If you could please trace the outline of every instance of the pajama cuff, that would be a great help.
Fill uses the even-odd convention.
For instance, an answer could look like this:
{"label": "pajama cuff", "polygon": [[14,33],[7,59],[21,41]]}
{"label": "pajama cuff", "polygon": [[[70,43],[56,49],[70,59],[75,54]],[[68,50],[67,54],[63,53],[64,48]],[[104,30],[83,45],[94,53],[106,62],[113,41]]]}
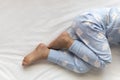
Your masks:
{"label": "pajama cuff", "polygon": [[59,59],[60,58],[59,53],[58,51],[51,49],[50,50],[47,60],[54,63],[58,63],[57,62]]}
{"label": "pajama cuff", "polygon": [[70,46],[68,50],[71,52],[74,52],[72,53],[77,54],[79,52],[81,52],[82,46],[83,44],[80,42],[76,40],[74,40],[73,44]]}

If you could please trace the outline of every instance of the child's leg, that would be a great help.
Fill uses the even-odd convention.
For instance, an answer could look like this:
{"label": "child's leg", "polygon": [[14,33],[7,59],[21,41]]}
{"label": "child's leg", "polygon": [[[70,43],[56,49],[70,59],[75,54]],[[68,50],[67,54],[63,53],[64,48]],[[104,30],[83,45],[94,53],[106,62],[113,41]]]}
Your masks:
{"label": "child's leg", "polygon": [[47,60],[54,63],[66,68],[72,71],[79,73],[84,73],[89,71],[91,67],[90,65],[85,62],[81,59],[77,57],[73,54],[71,52],[60,50],[55,50],[51,49],[49,55],[48,54],[48,59]]}
{"label": "child's leg", "polygon": [[26,66],[31,64],[37,61],[38,60],[42,59],[46,59],[51,62],[55,63],[68,69],[75,72],[80,73],[84,73],[90,70],[91,66],[79,58],[75,56],[75,55],[70,52],[65,51],[61,50],[58,50],[48,49],[46,45],[42,44],[41,44],[37,46],[35,50],[26,56],[23,61],[23,65]]}
{"label": "child's leg", "polygon": [[[49,53],[49,49],[47,48],[51,46],[49,46],[47,47],[45,44],[42,43],[38,45],[35,50],[34,50],[29,54],[24,57],[22,65],[27,66],[25,65],[29,65],[40,59],[46,59]],[[60,42],[58,47],[56,46],[53,47],[56,48],[56,49],[62,47],[63,48],[64,47],[65,49],[67,40],[66,38],[66,41],[64,45],[63,46],[63,41],[61,46],[60,47]],[[74,30],[70,28],[69,30],[70,34],[72,31],[72,33],[74,32],[71,30]],[[55,43],[57,46],[58,43],[56,44],[57,43],[54,41],[52,42],[55,42],[54,45]],[[63,36],[60,37],[67,37],[63,35]],[[62,41],[64,40],[59,40]],[[58,39],[59,39],[59,38],[58,37]]]}
{"label": "child's leg", "polygon": [[79,39],[74,31],[73,27],[69,27],[67,30],[62,33],[54,40],[48,45],[48,48],[53,49],[68,49],[71,45],[75,39],[76,40]]}
{"label": "child's leg", "polygon": [[[74,27],[73,29],[74,33],[71,33],[76,36],[77,36],[77,40],[73,40],[72,42],[73,42],[71,46],[70,46],[68,50],[75,54],[75,55],[91,65],[97,68],[104,68],[107,63],[111,62],[111,53],[108,42],[105,35],[105,31],[100,28],[97,24],[96,26],[97,22],[95,25],[95,22],[91,22],[87,21],[82,22],[78,19],[81,19],[79,18],[77,19],[76,20],[76,24],[72,27]],[[66,40],[61,40],[63,37],[61,36],[59,37],[50,44],[51,47],[49,48],[54,48],[55,50],[55,47],[59,47],[61,48],[59,49],[65,48],[63,47],[58,46],[60,45],[58,44],[62,45],[62,43],[65,46],[64,44]],[[70,43],[69,41],[70,40],[72,40],[71,35],[68,31],[67,32],[63,32],[65,33],[64,35],[65,37],[63,38],[69,39],[66,44],[67,45],[67,43],[69,43]]]}
{"label": "child's leg", "polygon": [[100,68],[100,69],[105,67],[106,64],[111,62],[111,52],[108,41],[106,37],[106,31],[102,28],[104,27],[100,26],[102,24],[98,21],[96,21],[96,19],[94,17],[87,15],[83,16],[80,16],[75,19],[75,23],[73,27],[74,27],[74,31],[78,38],[79,38],[78,40],[74,40],[74,42],[69,49],[72,52],[80,58],[84,60],[86,62],[90,64],[95,67]]}

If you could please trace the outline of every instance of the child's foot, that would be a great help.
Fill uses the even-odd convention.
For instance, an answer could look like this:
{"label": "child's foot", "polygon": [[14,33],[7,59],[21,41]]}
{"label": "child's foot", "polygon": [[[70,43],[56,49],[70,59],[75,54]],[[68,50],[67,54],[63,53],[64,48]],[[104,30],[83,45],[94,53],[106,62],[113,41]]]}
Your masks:
{"label": "child's foot", "polygon": [[38,45],[35,50],[26,56],[23,61],[22,65],[25,66],[29,65],[37,61],[38,60],[42,59],[46,59],[48,57],[49,51],[49,50],[45,44],[42,43]]}
{"label": "child's foot", "polygon": [[53,41],[48,45],[48,48],[57,49],[67,49],[72,45],[73,41],[73,40],[69,35],[67,32],[64,32]]}

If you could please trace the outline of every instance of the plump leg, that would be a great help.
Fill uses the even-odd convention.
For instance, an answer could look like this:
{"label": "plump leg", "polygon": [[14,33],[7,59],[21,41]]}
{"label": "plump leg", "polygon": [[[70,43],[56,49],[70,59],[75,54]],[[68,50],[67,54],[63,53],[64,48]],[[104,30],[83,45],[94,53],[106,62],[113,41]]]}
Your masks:
{"label": "plump leg", "polygon": [[37,61],[38,60],[43,59],[47,59],[50,49],[67,49],[72,45],[73,41],[73,40],[69,35],[67,32],[62,32],[64,33],[60,33],[62,34],[60,35],[53,41],[48,45],[48,47],[44,44],[42,43],[37,46],[36,49],[26,56],[25,57],[23,60],[22,66],[23,65],[24,66],[29,65]]}
{"label": "plump leg", "polygon": [[61,33],[57,38],[48,45],[48,48],[52,49],[50,48],[55,49],[67,49],[72,45],[73,41],[73,40],[68,33],[69,32],[64,31],[66,32]]}

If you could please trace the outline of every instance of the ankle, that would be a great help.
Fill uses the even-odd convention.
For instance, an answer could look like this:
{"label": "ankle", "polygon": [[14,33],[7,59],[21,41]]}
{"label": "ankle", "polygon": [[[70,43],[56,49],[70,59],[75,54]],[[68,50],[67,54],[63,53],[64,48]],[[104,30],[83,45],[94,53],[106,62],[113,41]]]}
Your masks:
{"label": "ankle", "polygon": [[42,56],[43,59],[47,59],[50,51],[51,50],[47,48],[45,51],[45,52]]}

